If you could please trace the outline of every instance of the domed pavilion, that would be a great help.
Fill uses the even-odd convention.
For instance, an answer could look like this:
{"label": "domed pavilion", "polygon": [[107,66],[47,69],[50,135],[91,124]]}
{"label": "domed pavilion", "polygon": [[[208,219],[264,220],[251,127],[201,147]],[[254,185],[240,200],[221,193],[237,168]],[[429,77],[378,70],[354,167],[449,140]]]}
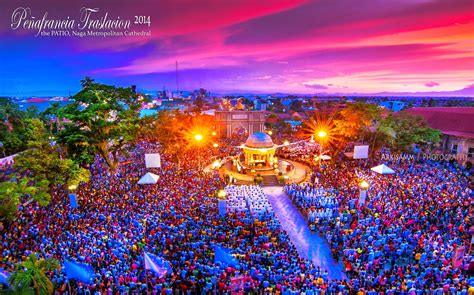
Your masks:
{"label": "domed pavilion", "polygon": [[245,163],[247,166],[263,168],[270,168],[274,165],[277,160],[274,156],[277,146],[273,142],[270,136],[263,132],[255,132],[248,137],[244,145],[242,146],[245,157]]}

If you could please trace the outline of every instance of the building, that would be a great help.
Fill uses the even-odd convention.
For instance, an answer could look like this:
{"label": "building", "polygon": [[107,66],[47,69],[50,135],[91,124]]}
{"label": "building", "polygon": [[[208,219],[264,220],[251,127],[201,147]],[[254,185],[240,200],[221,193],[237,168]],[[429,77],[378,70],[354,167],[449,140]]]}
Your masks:
{"label": "building", "polygon": [[245,156],[245,164],[249,167],[256,169],[268,169],[273,170],[277,160],[274,156],[275,154],[276,146],[269,135],[263,132],[255,132],[249,136],[242,148]]}
{"label": "building", "polygon": [[443,135],[442,144],[442,148],[445,153],[449,153],[456,156],[457,161],[462,164],[469,162],[474,163],[474,108],[470,107],[418,107],[406,110],[406,112],[423,117],[431,128],[437,129],[441,131]]}
{"label": "building", "polygon": [[406,105],[405,102],[399,101],[382,101],[381,103],[380,101],[380,106],[381,106],[394,112],[398,112],[404,109]]}
{"label": "building", "polygon": [[261,111],[215,111],[215,125],[216,131],[218,136],[229,137],[235,134],[252,134],[255,132],[260,132],[264,131],[265,113]]}

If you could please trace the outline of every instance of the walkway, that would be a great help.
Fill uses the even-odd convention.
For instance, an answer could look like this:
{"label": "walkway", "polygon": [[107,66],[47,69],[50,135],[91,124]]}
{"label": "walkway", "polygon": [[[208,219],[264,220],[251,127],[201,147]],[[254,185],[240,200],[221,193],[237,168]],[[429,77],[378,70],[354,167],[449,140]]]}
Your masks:
{"label": "walkway", "polygon": [[303,257],[311,260],[315,266],[320,266],[322,270],[328,269],[330,279],[341,279],[345,277],[342,271],[342,263],[336,263],[332,257],[328,244],[317,233],[312,233],[305,219],[289,198],[284,192],[282,187],[277,187],[264,187],[263,189],[281,224],[288,234],[291,240],[297,249],[298,253]]}

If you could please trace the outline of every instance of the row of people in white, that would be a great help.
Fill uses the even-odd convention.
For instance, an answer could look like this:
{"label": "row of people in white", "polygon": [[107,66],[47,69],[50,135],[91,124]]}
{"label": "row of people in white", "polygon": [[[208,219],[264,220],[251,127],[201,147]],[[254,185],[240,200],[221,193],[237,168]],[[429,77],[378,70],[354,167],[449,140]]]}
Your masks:
{"label": "row of people in white", "polygon": [[254,215],[259,216],[263,214],[273,213],[273,210],[270,204],[261,187],[257,185],[229,185],[224,189],[226,193],[227,199],[227,208],[232,212],[242,212],[250,209],[250,213]]}

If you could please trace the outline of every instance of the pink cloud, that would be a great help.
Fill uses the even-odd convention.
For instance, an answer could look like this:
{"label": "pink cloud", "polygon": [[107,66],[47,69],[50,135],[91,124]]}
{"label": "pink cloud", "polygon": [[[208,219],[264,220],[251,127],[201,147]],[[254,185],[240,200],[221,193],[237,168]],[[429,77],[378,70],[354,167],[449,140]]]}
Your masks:
{"label": "pink cloud", "polygon": [[431,87],[429,88],[434,87],[441,85],[440,84],[440,83],[435,82],[431,81],[429,82],[428,82],[424,84],[426,87]]}

